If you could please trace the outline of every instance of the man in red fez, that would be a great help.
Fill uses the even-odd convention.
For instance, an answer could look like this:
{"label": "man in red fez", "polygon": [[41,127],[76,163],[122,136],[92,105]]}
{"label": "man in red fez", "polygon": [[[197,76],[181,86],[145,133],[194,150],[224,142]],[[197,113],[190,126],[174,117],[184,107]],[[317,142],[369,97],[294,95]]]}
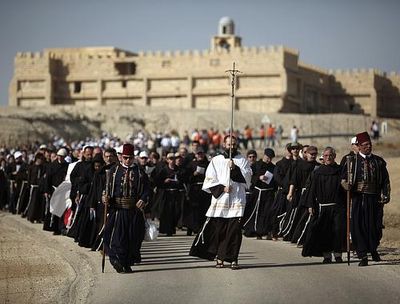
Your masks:
{"label": "man in red fez", "polygon": [[124,144],[122,148],[122,156],[134,156],[134,147],[133,145],[128,143],[129,144]]}
{"label": "man in red fez", "polygon": [[110,262],[118,273],[132,273],[131,266],[141,261],[141,256],[140,251],[145,231],[145,223],[143,213],[149,213],[149,209],[147,206],[149,191],[148,175],[135,163],[134,148],[133,144],[124,144],[122,148],[121,159],[121,163],[113,165],[110,169],[110,180],[107,188],[106,182],[103,189],[110,189],[107,194],[104,192],[102,199],[104,203],[109,205],[109,214],[104,231],[104,239],[105,249],[110,259]]}
{"label": "man in red fez", "polygon": [[376,155],[372,154],[372,145],[370,137],[367,132],[363,132],[356,135],[358,148],[359,152],[348,159],[351,170],[350,178],[348,177],[347,168],[347,163],[343,166],[342,177],[342,185],[344,189],[351,192],[352,201],[351,220],[351,234],[354,247],[360,260],[359,266],[368,266],[368,253],[370,253],[373,261],[377,262],[382,261],[377,251],[382,236],[383,218],[383,206],[390,201],[390,183],[389,176],[384,159]]}

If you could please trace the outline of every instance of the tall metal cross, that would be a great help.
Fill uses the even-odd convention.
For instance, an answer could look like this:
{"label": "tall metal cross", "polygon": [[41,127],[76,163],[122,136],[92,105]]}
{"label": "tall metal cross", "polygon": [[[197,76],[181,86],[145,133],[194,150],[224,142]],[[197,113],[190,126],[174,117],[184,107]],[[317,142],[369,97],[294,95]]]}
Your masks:
{"label": "tall metal cross", "polygon": [[229,158],[232,159],[232,138],[233,130],[234,116],[234,112],[235,92],[236,76],[238,73],[242,73],[242,72],[236,69],[235,66],[235,62],[233,62],[233,68],[230,70],[225,71],[226,73],[230,73],[231,79],[231,112],[230,131],[230,141]]}

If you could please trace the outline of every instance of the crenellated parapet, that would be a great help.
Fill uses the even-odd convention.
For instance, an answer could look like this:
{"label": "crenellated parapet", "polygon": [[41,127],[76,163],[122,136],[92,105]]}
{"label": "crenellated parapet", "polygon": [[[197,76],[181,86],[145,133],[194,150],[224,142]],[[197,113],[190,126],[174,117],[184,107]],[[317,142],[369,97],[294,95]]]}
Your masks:
{"label": "crenellated parapet", "polygon": [[329,74],[333,75],[334,76],[371,76],[373,75],[384,76],[387,74],[386,73],[378,69],[368,68],[370,69],[362,68],[355,68],[353,69],[337,69],[333,70],[333,69],[328,70]]}
{"label": "crenellated parapet", "polygon": [[233,20],[222,18],[219,30],[219,35],[212,37],[210,49],[180,50],[162,50],[133,52],[115,47],[51,48],[38,52],[21,52],[16,54],[14,77],[10,86],[10,104],[21,106],[58,105],[140,105],[152,107],[210,109],[225,108],[230,89],[229,76],[225,71],[231,67],[233,61],[242,73],[238,75],[236,91],[236,110],[275,112],[328,112],[333,110],[332,104],[338,112],[367,113],[374,115],[383,111],[378,108],[384,106],[390,114],[393,105],[399,103],[400,74],[394,72],[386,73],[376,69],[359,69],[329,70],[300,61],[299,51],[282,45],[262,46],[243,46],[241,37],[234,35]]}
{"label": "crenellated parapet", "polygon": [[294,55],[298,56],[300,51],[293,49],[279,45],[280,46],[272,46],[250,47],[242,46],[244,47],[235,48],[231,50],[223,49],[217,49],[213,50],[209,49],[197,50],[177,50],[173,51],[169,50],[144,51],[142,50],[137,53],[138,58],[144,57],[145,58],[158,59],[181,58],[186,58],[207,57],[213,55],[235,55],[244,56],[244,57],[257,55],[264,56],[270,54],[276,54],[284,52]]}

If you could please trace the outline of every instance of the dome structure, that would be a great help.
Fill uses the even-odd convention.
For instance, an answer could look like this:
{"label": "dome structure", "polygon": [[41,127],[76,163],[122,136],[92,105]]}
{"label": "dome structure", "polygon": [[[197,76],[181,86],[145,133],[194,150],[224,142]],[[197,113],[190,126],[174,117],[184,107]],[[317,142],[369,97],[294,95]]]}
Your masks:
{"label": "dome structure", "polygon": [[234,20],[229,17],[222,17],[219,22],[219,35],[234,35]]}

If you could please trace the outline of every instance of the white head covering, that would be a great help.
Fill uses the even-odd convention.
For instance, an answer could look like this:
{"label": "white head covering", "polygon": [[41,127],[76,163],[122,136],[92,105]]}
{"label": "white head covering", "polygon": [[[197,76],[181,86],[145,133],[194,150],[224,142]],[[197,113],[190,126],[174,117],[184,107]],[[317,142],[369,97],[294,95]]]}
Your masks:
{"label": "white head covering", "polygon": [[20,157],[22,157],[22,153],[20,151],[16,151],[14,154],[14,158],[16,159]]}
{"label": "white head covering", "polygon": [[141,151],[139,155],[139,158],[144,158],[142,157],[148,158],[148,153],[145,151]]}
{"label": "white head covering", "polygon": [[123,146],[121,145],[115,148],[115,149],[117,153],[118,154],[122,154],[122,150]]}
{"label": "white head covering", "polygon": [[67,155],[67,150],[64,148],[62,148],[58,150],[57,154],[58,156],[62,156],[66,157]]}

